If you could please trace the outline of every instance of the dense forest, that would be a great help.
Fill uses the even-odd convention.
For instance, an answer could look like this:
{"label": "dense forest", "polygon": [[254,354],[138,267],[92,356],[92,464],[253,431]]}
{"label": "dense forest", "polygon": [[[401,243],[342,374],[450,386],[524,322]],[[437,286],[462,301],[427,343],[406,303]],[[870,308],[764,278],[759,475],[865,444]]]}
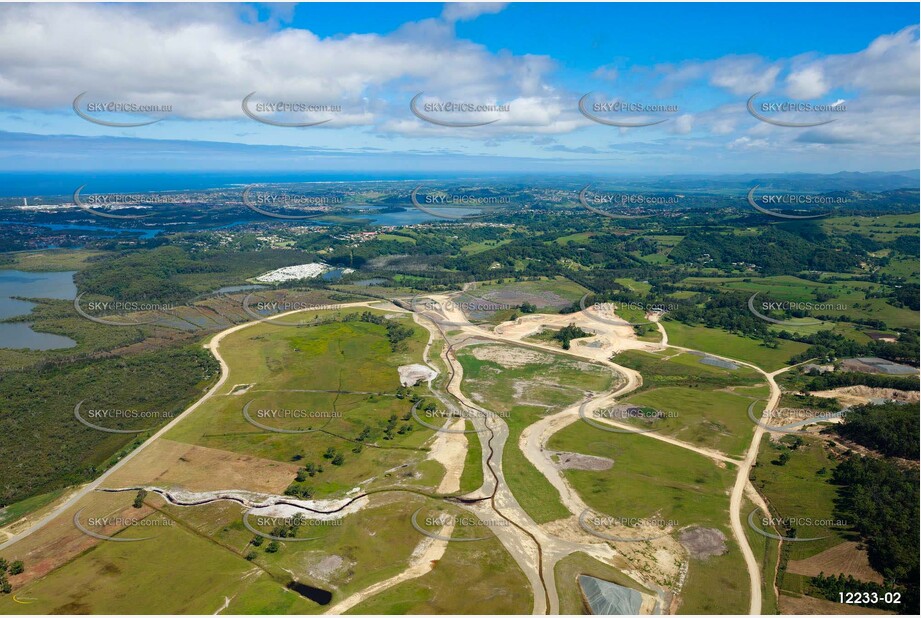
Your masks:
{"label": "dense forest", "polygon": [[921,442],[919,409],[917,404],[886,403],[879,405],[868,405],[858,406],[848,409],[843,422],[834,426],[835,431],[843,437],[888,456],[899,457],[917,460],[919,456],[918,449]]}
{"label": "dense forest", "polygon": [[919,555],[921,551],[917,529],[919,517],[919,474],[916,468],[901,468],[890,460],[871,457],[852,456],[839,464],[833,472],[833,482],[839,485],[839,501],[836,506],[837,514],[851,524],[858,532],[867,549],[871,565],[884,576],[886,583],[906,590],[907,595],[899,609],[901,613],[918,614]]}
{"label": "dense forest", "polygon": [[82,361],[59,366],[47,366],[40,372],[29,370],[0,372],[0,461],[5,462],[3,483],[0,487],[0,508],[36,494],[92,480],[105,466],[109,454],[130,445],[135,439],[149,435],[147,431],[136,434],[115,434],[88,428],[75,418],[75,406],[82,401],[82,409],[138,410],[138,418],[112,417],[94,423],[113,429],[155,429],[178,414],[207,387],[218,374],[218,364],[211,354],[198,346],[184,346],[124,357]]}

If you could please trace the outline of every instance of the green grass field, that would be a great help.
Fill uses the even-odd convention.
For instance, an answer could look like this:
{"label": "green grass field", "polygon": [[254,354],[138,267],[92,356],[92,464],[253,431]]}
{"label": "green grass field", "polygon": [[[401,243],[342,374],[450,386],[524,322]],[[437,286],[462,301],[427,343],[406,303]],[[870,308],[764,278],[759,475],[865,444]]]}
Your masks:
{"label": "green grass field", "polygon": [[[466,433],[467,443],[467,452],[465,458],[464,467],[460,482],[460,492],[463,494],[469,493],[481,487],[483,483],[483,468],[482,457],[483,453],[482,442],[478,433]],[[465,429],[470,430],[474,429],[472,421],[465,421]]]}
{"label": "green grass field", "polygon": [[691,327],[678,322],[667,320],[664,324],[669,336],[670,344],[711,353],[716,355],[749,362],[768,372],[783,368],[792,357],[808,349],[807,344],[791,341],[779,341],[776,349],[763,346],[760,341],[735,335],[719,329],[712,329],[701,326]]}
{"label": "green grass field", "polygon": [[[177,525],[158,527],[156,539],[133,543],[102,542],[48,575],[16,591],[16,597],[35,600],[27,604],[15,603],[10,595],[0,595],[0,613],[11,614],[94,613],[98,614],[177,613],[212,614],[220,608],[225,597],[233,597],[245,583],[246,573],[254,567],[243,558]],[[132,528],[122,533],[130,539],[148,535],[146,531]],[[149,517],[162,518],[158,513]]]}
{"label": "green grass field", "polygon": [[524,574],[495,537],[481,541],[448,543],[443,557],[433,564],[433,569],[421,577],[404,582],[373,596],[349,610],[346,614],[384,614],[388,615],[423,614],[437,615],[486,613],[498,615],[531,613],[533,602],[530,586]]}
{"label": "green grass field", "polygon": [[[836,462],[825,449],[821,438],[803,435],[798,437],[804,442],[796,448],[788,448],[763,438],[756,466],[753,470],[753,482],[775,512],[774,516],[786,519],[796,519],[796,536],[800,538],[827,537],[821,540],[785,544],[789,559],[794,560],[808,558],[844,541],[849,531],[836,526],[808,524],[801,519],[835,521],[834,507],[837,491],[831,480],[831,474]],[[775,465],[782,452],[788,452],[791,456],[785,465]],[[789,536],[782,525],[772,530],[768,527],[762,528],[771,533]],[[795,436],[789,436],[783,441],[789,443]],[[760,524],[760,514],[755,521]]]}
{"label": "green grass field", "polygon": [[[410,418],[411,401],[394,397],[399,385],[398,366],[419,361],[428,335],[424,329],[414,326],[413,336],[405,341],[405,351],[392,353],[383,325],[354,321],[293,328],[262,323],[229,336],[221,343],[221,352],[231,369],[225,388],[166,436],[170,439],[285,462],[296,461],[323,465],[325,471],[306,481],[317,497],[340,495],[370,478],[375,478],[368,488],[393,485],[393,480],[379,475],[380,471],[423,459],[423,445],[434,433]],[[250,417],[278,410],[293,410],[309,418],[255,418],[261,424],[284,430],[311,430],[307,433],[287,434],[262,429],[246,421],[242,411],[247,402]],[[407,482],[432,486],[440,479],[439,464],[428,461],[421,477]],[[332,465],[322,456],[330,446],[345,457],[342,465]],[[385,426],[395,414],[397,427],[406,432],[393,432],[388,440]],[[237,384],[253,385],[241,395],[229,394]],[[369,436],[359,441],[364,428],[369,427]],[[412,325],[405,317],[401,323]]]}
{"label": "green grass field", "polygon": [[646,391],[627,398],[622,402],[652,408],[675,416],[663,418],[643,427],[655,428],[658,432],[698,446],[712,448],[731,456],[741,456],[745,453],[755,427],[745,412],[753,399],[736,393],[699,388],[666,387]]}
{"label": "green grass field", "polygon": [[[789,275],[766,277],[697,277],[687,278],[683,282],[690,285],[708,284],[751,293],[760,292],[762,296],[781,301],[815,304],[819,307],[810,313],[817,315],[870,320],[882,320],[889,328],[917,326],[917,313],[906,308],[896,307],[888,303],[885,298],[874,298],[875,294],[883,294],[890,288],[880,284],[863,281],[850,281],[837,279],[830,282],[812,281]],[[797,325],[798,321],[809,322],[815,319],[789,319],[789,324],[776,329],[808,334],[824,329],[833,329],[853,338],[858,331],[854,325],[847,323],[827,322],[821,325]],[[822,300],[818,301],[818,293],[822,294]]]}

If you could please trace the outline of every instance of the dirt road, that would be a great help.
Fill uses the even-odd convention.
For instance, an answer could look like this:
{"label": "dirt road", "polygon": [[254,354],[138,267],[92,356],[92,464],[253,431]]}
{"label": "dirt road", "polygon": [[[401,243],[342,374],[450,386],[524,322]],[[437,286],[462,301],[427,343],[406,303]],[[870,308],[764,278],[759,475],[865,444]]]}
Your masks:
{"label": "dirt road", "polygon": [[[86,485],[28,528],[10,538],[0,545],[0,551],[29,536],[75,505],[84,497],[95,490],[107,479],[130,462],[153,443],[167,433],[214,395],[225,383],[229,374],[229,368],[219,352],[220,342],[229,335],[262,322],[252,321],[231,327],[216,334],[205,346],[214,356],[220,365],[220,376],[217,382],[200,398],[135,449],[126,455],[96,479]],[[342,305],[344,307],[368,306],[378,301],[364,301]],[[295,314],[302,310],[297,310],[273,316],[275,319]]]}

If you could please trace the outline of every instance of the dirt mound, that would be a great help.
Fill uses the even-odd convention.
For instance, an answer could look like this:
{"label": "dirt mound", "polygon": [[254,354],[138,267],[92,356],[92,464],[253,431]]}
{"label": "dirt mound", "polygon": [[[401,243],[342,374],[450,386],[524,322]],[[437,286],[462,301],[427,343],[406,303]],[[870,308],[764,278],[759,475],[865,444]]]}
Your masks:
{"label": "dirt mound", "polygon": [[908,403],[918,403],[920,393],[916,391],[904,391],[888,388],[874,388],[862,385],[857,385],[810,393],[817,397],[838,399],[843,405],[860,405],[868,403],[874,400],[885,399]]}
{"label": "dirt mound", "polygon": [[607,458],[568,452],[559,452],[555,454],[556,462],[560,469],[564,469],[598,471],[607,470],[613,466],[614,461]]}
{"label": "dirt mound", "polygon": [[398,372],[400,376],[400,381],[403,386],[412,386],[424,381],[430,381],[439,375],[432,368],[419,364],[403,365],[398,368]]}
{"label": "dirt mound", "polygon": [[679,534],[679,541],[688,551],[693,559],[704,560],[712,556],[716,556],[725,554],[727,550],[726,542],[727,538],[723,532],[717,529],[694,526],[683,530]]}

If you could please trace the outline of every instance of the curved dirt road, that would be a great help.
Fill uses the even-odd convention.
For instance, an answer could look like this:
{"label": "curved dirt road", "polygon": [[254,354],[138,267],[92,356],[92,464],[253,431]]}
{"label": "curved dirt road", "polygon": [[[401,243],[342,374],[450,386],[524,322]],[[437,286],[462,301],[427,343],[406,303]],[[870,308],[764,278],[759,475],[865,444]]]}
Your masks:
{"label": "curved dirt road", "polygon": [[[228,335],[262,322],[257,320],[233,326],[216,334],[204,347],[210,351],[220,365],[220,376],[217,382],[199,399],[146,440],[94,480],[84,486],[66,500],[25,530],[11,537],[0,545],[0,551],[25,538],[42,528],[61,514],[75,505],[88,494],[94,491],[108,478],[124,466],[155,441],[163,436],[215,394],[225,383],[229,374],[229,368],[219,352],[219,344]],[[345,307],[358,306],[366,306],[379,301],[363,301],[341,305]],[[279,318],[295,314],[303,310],[295,310],[272,317]]]}

